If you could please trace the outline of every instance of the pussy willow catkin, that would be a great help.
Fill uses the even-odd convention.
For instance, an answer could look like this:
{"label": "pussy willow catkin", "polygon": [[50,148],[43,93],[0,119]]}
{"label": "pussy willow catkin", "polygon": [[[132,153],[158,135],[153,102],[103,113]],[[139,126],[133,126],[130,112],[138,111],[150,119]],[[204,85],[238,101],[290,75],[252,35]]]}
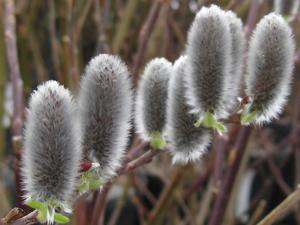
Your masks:
{"label": "pussy willow catkin", "polygon": [[99,172],[100,178],[107,179],[114,175],[120,164],[125,151],[128,139],[132,109],[132,93],[130,77],[127,67],[119,57],[105,54],[100,54],[91,60],[87,66],[81,82],[79,97],[79,113],[81,125],[81,131],[83,136],[82,141],[82,145],[84,153],[89,159],[95,159],[100,165]]}
{"label": "pussy willow catkin", "polygon": [[167,109],[167,139],[169,142],[169,147],[170,151],[173,156],[173,162],[177,162],[186,163],[190,161],[194,161],[198,159],[202,156],[209,145],[211,140],[211,131],[208,129],[200,126],[198,128],[193,125],[194,121],[198,118],[194,115],[189,113],[190,109],[186,102],[185,96],[183,95],[185,87],[184,84],[184,78],[186,75],[186,69],[187,57],[182,55],[175,63],[173,69],[172,76],[170,80]]}
{"label": "pussy willow catkin", "polygon": [[235,105],[237,105],[237,98],[239,97],[240,89],[242,82],[243,63],[245,46],[245,35],[243,29],[243,25],[241,19],[236,16],[236,14],[231,11],[227,11],[226,16],[229,24],[232,44],[231,45],[231,57],[232,59],[230,71],[228,78],[226,81],[227,89],[225,93],[226,106],[229,111],[232,110]]}
{"label": "pussy willow catkin", "polygon": [[51,200],[59,201],[64,204],[69,201],[76,185],[75,184],[80,159],[79,140],[78,134],[74,125],[74,121],[75,106],[69,91],[55,81],[49,81],[37,87],[30,98],[25,125],[24,140],[24,151],[22,161],[22,171],[24,187],[26,193],[25,197],[44,202]]}
{"label": "pussy willow catkin", "polygon": [[286,102],[289,92],[293,68],[294,47],[294,43],[291,29],[283,18],[283,17],[274,13],[265,16],[257,25],[255,29],[250,42],[248,60],[248,66],[246,80],[246,94],[254,99],[251,110],[257,110],[257,116],[254,122],[259,124],[270,121],[271,119],[276,118],[281,111]]}
{"label": "pussy willow catkin", "polygon": [[188,102],[193,109],[190,111],[201,115],[206,112],[211,112],[218,118],[226,116],[226,90],[227,92],[226,83],[230,72],[231,64],[231,37],[229,24],[225,12],[218,7],[214,5],[208,8],[203,7],[197,14],[188,33],[187,52],[188,61],[187,66],[188,70],[185,78],[187,86],[186,92]]}
{"label": "pussy willow catkin", "polygon": [[168,89],[168,84],[171,73],[172,68],[172,64],[164,58],[157,58],[152,60],[148,63],[142,76],[138,87],[136,100],[135,113],[135,121],[137,132],[143,139],[147,141],[151,139],[151,135],[156,132],[163,133],[164,131],[166,120],[166,109]]}

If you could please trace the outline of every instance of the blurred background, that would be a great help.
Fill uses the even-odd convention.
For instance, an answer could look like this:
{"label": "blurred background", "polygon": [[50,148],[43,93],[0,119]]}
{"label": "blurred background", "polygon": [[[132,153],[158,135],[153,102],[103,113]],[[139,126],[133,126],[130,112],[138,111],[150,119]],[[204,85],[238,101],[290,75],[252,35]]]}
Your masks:
{"label": "blurred background", "polygon": [[[165,57],[172,62],[185,51],[187,31],[198,9],[205,5],[216,4],[227,10],[232,10],[243,20],[247,37],[251,36],[251,31],[260,18],[274,10],[281,13],[292,26],[297,44],[293,84],[288,106],[280,119],[267,126],[243,129],[237,125],[233,125],[228,136],[216,138],[206,156],[201,162],[182,166],[176,166],[172,164],[170,155],[163,153],[154,158],[152,162],[139,168],[133,172],[119,177],[109,191],[104,224],[112,225],[141,224],[199,225],[206,224],[212,215],[212,210],[216,199],[222,190],[222,183],[229,171],[235,173],[230,192],[226,194],[228,201],[224,208],[224,217],[221,222],[225,225],[241,224],[250,225],[255,224],[292,192],[300,182],[300,153],[299,132],[300,124],[299,43],[300,25],[299,0],[215,0],[48,0],[0,0],[0,160],[0,217],[4,216],[13,207],[19,204],[20,191],[18,181],[18,158],[20,154],[20,142],[16,131],[11,127],[14,109],[12,78],[11,74],[18,66],[24,87],[23,95],[25,108],[29,94],[38,84],[50,79],[58,80],[71,90],[76,95],[80,78],[88,61],[94,56],[100,53],[117,54],[126,62],[134,78],[135,85],[147,61],[155,57]],[[95,203],[97,191],[80,198],[76,203],[72,224],[91,224],[91,212]],[[13,48],[5,38],[6,23],[9,22],[10,6],[14,7],[17,57],[7,53]],[[275,224],[300,224],[300,209],[296,207],[287,217]],[[139,145],[139,141],[133,134],[131,146]],[[242,152],[240,159],[236,162],[235,155]]]}

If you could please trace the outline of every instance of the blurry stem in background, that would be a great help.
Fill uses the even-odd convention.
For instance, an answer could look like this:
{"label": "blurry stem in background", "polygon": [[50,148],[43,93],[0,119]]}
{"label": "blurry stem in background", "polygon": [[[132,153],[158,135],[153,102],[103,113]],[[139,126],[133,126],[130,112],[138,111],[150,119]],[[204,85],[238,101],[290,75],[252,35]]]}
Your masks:
{"label": "blurry stem in background", "polygon": [[59,82],[63,84],[65,83],[65,78],[62,74],[60,66],[59,54],[60,44],[57,38],[57,34],[55,22],[56,17],[55,2],[54,0],[48,0],[49,14],[49,20],[48,18],[49,24],[49,30],[50,36],[51,50],[52,54],[51,54],[56,77]]}
{"label": "blurry stem in background", "polygon": [[261,200],[258,204],[258,205],[254,211],[247,224],[248,225],[255,225],[263,213],[267,205],[267,204],[266,200]]}
{"label": "blurry stem in background", "polygon": [[71,66],[70,70],[72,81],[72,85],[73,91],[77,91],[79,87],[80,76],[79,65],[79,58],[78,60],[79,50],[78,45],[82,33],[82,29],[92,5],[93,1],[94,0],[85,0],[87,1],[83,1],[84,5],[80,11],[80,12],[77,17],[72,17],[72,20],[71,27],[72,25],[70,37],[71,36],[70,50],[71,52]]}
{"label": "blurry stem in background", "polygon": [[100,191],[98,194],[95,206],[93,210],[93,213],[91,225],[104,225],[104,218],[106,206],[107,197],[109,190],[113,183],[109,182],[106,184],[105,184],[103,188],[102,187]]}
{"label": "blurry stem in background", "polygon": [[143,24],[139,34],[138,43],[138,49],[134,57],[133,70],[132,68],[133,82],[133,86],[136,87],[138,82],[139,75],[139,71],[143,63],[144,58],[147,47],[148,42],[154,27],[159,15],[162,5],[167,1],[165,0],[154,0],[151,7],[145,22]]}
{"label": "blurry stem in background", "polygon": [[148,220],[146,224],[162,224],[162,219],[164,218],[166,211],[170,205],[174,196],[174,192],[179,184],[188,166],[178,166],[173,173],[173,174],[170,181],[166,187],[165,187],[160,195],[158,200],[153,209],[150,213]]}
{"label": "blurry stem in background", "polygon": [[245,33],[247,38],[248,41],[250,37],[250,35],[256,23],[257,16],[259,9],[261,6],[264,0],[255,0],[253,1],[252,2],[251,7],[248,15],[246,24],[244,28]]}
{"label": "blurry stem in background", "polygon": [[274,209],[263,219],[256,225],[270,225],[282,218],[288,213],[289,213],[296,208],[299,203],[300,199],[300,187],[298,186],[299,187],[282,202]]}
{"label": "blurry stem in background", "polygon": [[[18,57],[16,42],[16,36],[15,17],[14,0],[4,0],[4,13],[3,17],[5,38],[6,54],[8,64],[10,80],[12,84],[13,98],[13,109],[12,128],[13,136],[14,138],[22,136],[23,116],[24,109],[23,96],[23,83],[20,72]],[[21,149],[15,149],[16,160],[15,169],[14,168],[16,183],[16,188],[17,206],[22,206],[22,192],[20,186],[20,176],[19,165],[20,153]]]}
{"label": "blurry stem in background", "polygon": [[[117,175],[109,181],[103,186],[98,194],[96,202],[95,207],[92,214],[92,225],[103,225],[104,219],[103,217],[106,205],[105,203],[106,201],[107,195],[109,191],[112,184],[117,177],[125,173],[130,172],[141,166],[146,164],[152,161],[152,159],[162,151],[158,150],[153,150],[151,149],[145,153],[137,158],[132,160],[126,159],[124,159],[124,162],[120,169],[117,171]],[[145,145],[139,145],[141,150],[145,148]]]}
{"label": "blurry stem in background", "polygon": [[[213,177],[214,177],[214,188],[216,192],[218,192],[221,184],[222,180],[224,174],[223,174],[225,166],[224,162],[226,161],[225,159],[227,147],[228,147],[228,136],[224,135],[219,137],[218,138],[216,142],[215,153],[215,161]],[[233,137],[231,136],[229,135],[229,137]]]}
{"label": "blurry stem in background", "polygon": [[[5,144],[4,135],[3,119],[4,113],[4,94],[6,79],[5,80],[7,71],[5,56],[4,34],[3,29],[3,25],[4,24],[0,23],[0,160],[2,159],[4,151],[4,142]],[[3,18],[3,12],[2,5],[0,5],[0,18]],[[1,203],[0,205],[1,207]]]}
{"label": "blurry stem in background", "polygon": [[23,102],[23,82],[21,78],[17,51],[16,40],[15,28],[14,5],[14,0],[4,0],[4,16],[3,20],[4,24],[5,39],[6,51],[6,55],[9,68],[9,73],[10,79],[12,83],[13,95],[13,107],[12,130],[14,136],[18,136],[22,135],[23,115],[23,109],[24,111]]}
{"label": "blurry stem in background", "polygon": [[247,142],[249,138],[251,131],[251,127],[242,127],[238,135],[235,143],[232,150],[234,155],[233,158],[228,166],[224,179],[220,188],[220,191],[216,197],[208,225],[217,225],[221,224],[226,208],[228,202],[230,198],[231,191],[233,186],[245,151]]}
{"label": "blurry stem in background", "polygon": [[102,5],[102,9],[101,11],[100,1],[98,0],[94,0],[95,9],[94,7],[95,15],[95,23],[97,27],[97,34],[98,38],[97,41],[96,54],[103,53],[109,53],[110,51],[110,47],[107,42],[107,37],[106,32],[109,15],[110,5],[111,4],[110,0],[104,0]]}
{"label": "blurry stem in background", "polygon": [[0,219],[0,225],[32,225],[37,224],[37,211],[34,211],[28,214],[21,218],[17,218],[23,213],[19,211],[21,210],[17,208],[14,208],[9,212],[5,218]]}
{"label": "blurry stem in background", "polygon": [[26,37],[29,44],[29,48],[32,54],[34,67],[36,71],[36,75],[38,79],[38,82],[41,82],[47,80],[47,74],[41,50],[42,49],[39,45],[40,42],[38,41],[36,32],[35,31],[34,23],[36,20],[36,18],[40,1],[38,0],[32,0],[31,2],[29,15],[25,18],[26,27],[28,28],[26,32],[27,33]]}
{"label": "blurry stem in background", "polygon": [[202,198],[197,217],[197,221],[198,225],[204,225],[208,214],[209,214],[211,202],[212,202],[214,191],[214,181],[212,177],[209,180],[207,188],[206,188]]}
{"label": "blurry stem in background", "polygon": [[66,77],[65,81],[66,81],[65,85],[69,87],[72,86],[73,82],[69,80],[72,80],[71,76],[71,72],[70,69],[72,65],[71,62],[71,46],[70,29],[72,14],[72,0],[66,0],[58,2],[64,6],[60,6],[60,7],[65,9],[63,13],[59,12],[62,14],[62,18],[61,27],[59,31],[60,34],[61,32],[61,48],[62,46],[61,52],[61,56],[60,56],[62,68],[61,67],[62,74]]}
{"label": "blurry stem in background", "polygon": [[119,54],[120,51],[124,41],[127,36],[128,32],[130,28],[131,22],[135,15],[135,12],[140,1],[138,0],[129,0],[127,3],[126,8],[121,18],[119,18],[119,20],[116,31],[115,37],[112,44],[112,52],[115,54]]}

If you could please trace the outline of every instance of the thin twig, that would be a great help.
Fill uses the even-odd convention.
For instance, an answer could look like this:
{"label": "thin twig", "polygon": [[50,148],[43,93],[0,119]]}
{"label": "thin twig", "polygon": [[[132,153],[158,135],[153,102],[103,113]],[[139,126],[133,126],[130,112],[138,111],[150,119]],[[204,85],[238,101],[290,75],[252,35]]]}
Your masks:
{"label": "thin twig", "polygon": [[[154,157],[160,153],[160,151],[151,149],[138,158],[129,162],[125,158],[124,163],[118,171],[116,176],[106,183],[102,189],[98,194],[97,200],[96,201],[96,205],[93,211],[92,221],[91,225],[102,225],[103,223],[103,218],[105,207],[105,203],[107,195],[112,184],[115,179],[122,174],[126,172],[130,172],[143,165],[148,163],[152,161],[153,157]],[[144,145],[140,145],[141,148],[144,148]]]}
{"label": "thin twig", "polygon": [[95,225],[103,225],[104,223],[104,216],[105,212],[107,195],[109,191],[112,184],[111,182],[108,182],[101,190],[98,194],[98,195],[95,207],[93,211],[92,223],[90,224]]}
{"label": "thin twig", "polygon": [[225,176],[224,179],[222,186],[218,195],[216,198],[213,208],[211,216],[208,224],[211,225],[219,225],[223,219],[224,214],[226,209],[226,206],[229,200],[232,188],[236,178],[236,176],[238,172],[245,150],[248,139],[250,135],[251,129],[251,127],[242,127],[236,141],[235,145],[233,149],[234,153],[234,158],[229,166]]}
{"label": "thin twig", "polygon": [[300,187],[299,187],[282,202],[274,209],[263,219],[256,225],[270,225],[282,218],[287,214],[294,210],[295,206],[296,207],[300,200]]}
{"label": "thin twig", "polygon": [[244,28],[244,30],[246,34],[247,39],[251,38],[250,37],[250,35],[255,25],[256,19],[259,9],[263,2],[263,0],[254,0],[252,3],[248,16],[246,24]]}
{"label": "thin twig", "polygon": [[260,218],[266,207],[267,203],[265,200],[261,200],[256,208],[254,212],[249,220],[248,224],[246,225],[255,225],[259,218]]}
{"label": "thin twig", "polygon": [[64,76],[62,75],[60,63],[59,58],[59,52],[60,44],[57,38],[57,34],[55,22],[56,16],[55,6],[55,2],[54,0],[50,0],[48,1],[49,13],[49,20],[48,18],[49,24],[49,32],[50,36],[51,50],[52,54],[51,54],[55,72],[57,74],[55,74],[58,79],[61,83],[64,83],[65,81]]}
{"label": "thin twig", "polygon": [[[6,50],[6,55],[9,68],[9,74],[12,85],[13,97],[13,107],[12,128],[13,136],[18,137],[22,135],[23,117],[24,108],[23,97],[23,82],[21,76],[18,57],[16,41],[15,13],[15,8],[13,0],[4,0],[4,16],[3,20],[4,24],[5,42]],[[17,206],[22,206],[22,192],[20,186],[20,172],[19,167],[20,149],[15,149],[16,162],[14,172],[15,173],[17,200]]]}
{"label": "thin twig", "polygon": [[153,4],[152,5],[146,20],[141,29],[139,35],[138,44],[138,48],[137,52],[135,56],[134,63],[132,71],[133,79],[133,84],[135,88],[137,85],[140,67],[142,66],[143,61],[149,39],[153,30],[155,24],[158,18],[162,5],[164,1],[160,0],[155,0]]}
{"label": "thin twig", "polygon": [[3,17],[4,25],[5,38],[6,50],[6,55],[8,63],[10,79],[12,83],[13,97],[13,109],[12,128],[14,136],[18,136],[22,135],[23,115],[23,82],[21,78],[17,49],[16,40],[16,33],[14,10],[14,0],[4,0],[4,19]]}
{"label": "thin twig", "polygon": [[[17,208],[15,208],[11,210],[5,218],[0,219],[0,225],[32,225],[37,223],[37,211],[34,211],[20,218],[17,217],[22,216],[23,211]],[[15,215],[14,212],[17,212]]]}
{"label": "thin twig", "polygon": [[177,186],[179,185],[180,181],[184,174],[185,170],[186,167],[178,167],[174,173],[169,184],[165,187],[158,200],[157,203],[154,208],[151,212],[149,216],[147,224],[159,224],[160,221],[161,223],[162,216],[166,213],[164,213],[172,198],[172,195],[176,189]]}
{"label": "thin twig", "polygon": [[130,172],[134,170],[138,167],[147,163],[151,162],[153,158],[161,152],[160,150],[153,150],[151,149],[145,153],[140,157],[139,158],[132,161],[128,163],[124,172]]}

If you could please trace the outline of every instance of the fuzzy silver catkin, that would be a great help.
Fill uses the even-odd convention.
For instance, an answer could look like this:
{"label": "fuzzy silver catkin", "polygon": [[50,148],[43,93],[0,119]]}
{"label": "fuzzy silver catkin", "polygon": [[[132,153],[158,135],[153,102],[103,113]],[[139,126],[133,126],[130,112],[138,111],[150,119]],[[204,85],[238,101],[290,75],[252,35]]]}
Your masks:
{"label": "fuzzy silver catkin", "polygon": [[187,99],[192,108],[191,112],[201,115],[208,111],[214,114],[217,118],[226,117],[227,113],[226,112],[225,93],[227,89],[226,84],[230,72],[231,64],[231,41],[230,28],[224,11],[217,6],[214,5],[208,8],[204,7],[198,12],[194,21],[188,33],[187,50],[188,63],[187,66],[188,70],[185,78],[187,86],[186,93]]}
{"label": "fuzzy silver catkin", "polygon": [[39,88],[31,95],[27,112],[24,135],[24,149],[22,161],[22,172],[24,187],[26,193],[25,197],[44,202],[50,199],[54,199],[66,204],[70,199],[75,187],[79,166],[80,154],[78,133],[74,125],[74,121],[75,106],[69,91],[55,81],[49,81],[37,87]]}
{"label": "fuzzy silver catkin", "polygon": [[151,138],[151,134],[155,132],[159,132],[162,134],[164,131],[166,120],[166,110],[168,87],[169,78],[171,74],[172,68],[172,64],[167,60],[163,58],[157,58],[150,61],[147,65],[145,69],[144,73],[141,78],[137,92],[135,110],[135,121],[137,133],[146,141],[149,141]]}
{"label": "fuzzy silver catkin", "polygon": [[232,59],[230,72],[227,81],[227,89],[225,93],[226,105],[229,110],[231,110],[237,102],[237,97],[239,97],[241,83],[242,79],[243,65],[243,61],[244,57],[243,56],[245,48],[245,36],[241,19],[236,16],[236,14],[231,11],[227,11],[226,14],[228,21],[230,29],[231,37],[232,41],[231,50],[231,57]]}
{"label": "fuzzy silver catkin", "polygon": [[129,134],[132,109],[132,92],[130,76],[127,67],[119,57],[105,54],[100,54],[92,59],[87,66],[81,82],[81,86],[79,94],[79,113],[81,125],[83,153],[100,163],[99,176],[104,179],[108,179],[112,177],[120,166],[122,158],[125,152]]}
{"label": "fuzzy silver catkin", "polygon": [[194,115],[189,113],[190,109],[186,102],[185,96],[183,95],[185,87],[184,84],[184,78],[186,75],[186,70],[187,56],[181,56],[175,63],[173,67],[172,77],[170,79],[167,109],[167,127],[166,131],[167,139],[169,142],[170,151],[173,156],[173,162],[186,163],[190,161],[194,161],[200,158],[204,154],[210,143],[211,139],[211,131],[208,129],[200,126],[198,128],[194,126],[194,122],[198,118]]}
{"label": "fuzzy silver catkin", "polygon": [[269,122],[271,119],[276,118],[281,111],[285,104],[290,91],[290,85],[293,68],[293,62],[294,50],[295,48],[291,29],[285,21],[283,17],[274,13],[270,13],[263,18],[257,25],[250,42],[249,50],[247,74],[246,79],[246,94],[253,98],[253,102],[252,109],[256,109],[258,115],[254,122],[259,124],[265,122]]}

